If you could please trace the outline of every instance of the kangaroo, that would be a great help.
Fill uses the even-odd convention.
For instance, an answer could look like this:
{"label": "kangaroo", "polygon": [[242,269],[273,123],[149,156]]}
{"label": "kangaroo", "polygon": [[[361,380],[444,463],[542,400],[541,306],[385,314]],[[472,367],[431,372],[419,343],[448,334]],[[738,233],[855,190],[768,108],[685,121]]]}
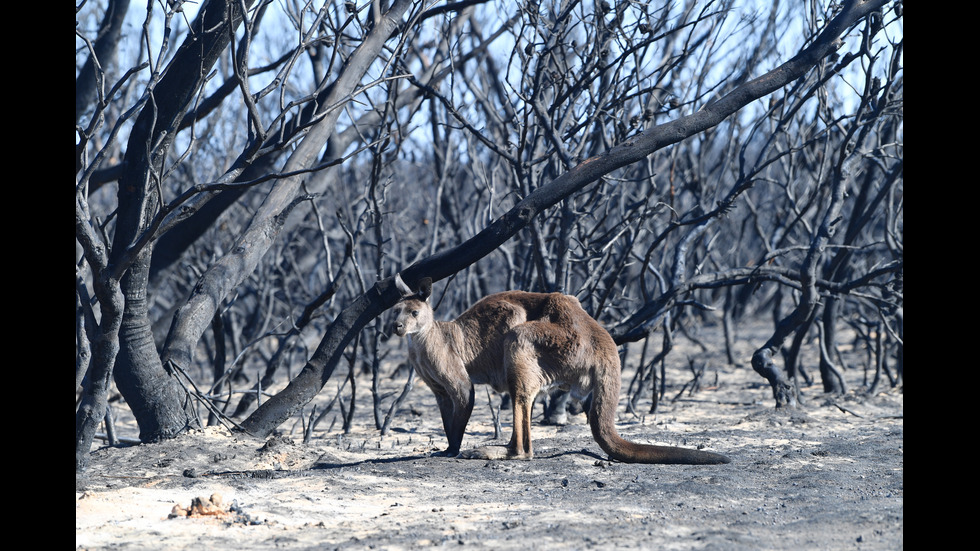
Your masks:
{"label": "kangaroo", "polygon": [[[444,455],[476,459],[531,459],[533,455],[530,431],[533,402],[541,389],[556,385],[581,400],[592,393],[592,403],[588,417],[594,439],[611,458],[625,462],[660,464],[719,464],[731,461],[723,455],[699,450],[639,444],[622,439],[615,427],[615,414],[619,401],[621,370],[616,344],[610,334],[582,308],[577,298],[559,293],[503,292],[485,296],[452,322],[436,321],[428,300],[431,293],[431,278],[422,279],[416,293],[398,275],[395,282],[403,297],[395,307],[392,331],[400,337],[410,336],[409,361],[435,394],[448,442]],[[460,447],[474,404],[474,384],[488,384],[498,392],[509,392],[513,403],[513,433],[508,446],[487,446],[460,453]]]}

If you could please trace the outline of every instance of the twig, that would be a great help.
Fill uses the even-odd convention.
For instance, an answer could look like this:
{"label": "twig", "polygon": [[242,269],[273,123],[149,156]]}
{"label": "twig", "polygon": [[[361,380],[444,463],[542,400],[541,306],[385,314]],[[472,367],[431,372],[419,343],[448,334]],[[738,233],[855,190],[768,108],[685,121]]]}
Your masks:
{"label": "twig", "polygon": [[843,412],[848,413],[855,416],[859,418],[863,418],[863,416],[850,409],[843,406],[838,403],[835,402],[834,405]]}

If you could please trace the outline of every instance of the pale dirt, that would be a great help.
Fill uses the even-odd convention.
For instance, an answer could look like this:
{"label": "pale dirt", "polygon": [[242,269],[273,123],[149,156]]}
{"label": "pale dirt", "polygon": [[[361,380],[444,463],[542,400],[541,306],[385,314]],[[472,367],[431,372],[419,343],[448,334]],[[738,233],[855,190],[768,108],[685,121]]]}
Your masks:
{"label": "pale dirt", "polygon": [[[416,384],[386,438],[379,437],[369,415],[369,379],[359,382],[359,418],[364,422],[346,436],[323,428],[307,446],[298,427],[268,443],[214,427],[162,443],[93,450],[90,470],[76,477],[76,549],[414,549],[436,547],[480,549],[823,549],[896,550],[904,547],[903,392],[890,388],[869,397],[858,391],[833,399],[821,396],[817,387],[806,388],[807,405],[796,412],[774,410],[770,387],[748,367],[726,367],[720,357],[681,343],[672,355],[668,392],[657,414],[639,418],[627,413],[621,400],[619,430],[624,436],[642,442],[703,448],[730,456],[732,464],[714,466],[634,465],[608,461],[592,439],[584,415],[571,416],[566,427],[540,425],[541,409],[536,407],[533,460],[493,462],[434,457],[430,453],[446,446],[433,396],[422,383]],[[486,391],[481,386],[463,448],[479,446],[494,437]],[[187,509],[194,498],[221,495],[224,515],[168,518],[175,505]],[[688,353],[709,366],[701,391],[670,401],[691,378],[685,364]],[[846,372],[852,389],[860,389],[864,372],[855,368]],[[739,343],[740,358],[747,358],[757,337]],[[121,415],[120,430],[135,436],[136,428]],[[509,437],[510,412],[504,412],[502,443]],[[387,382],[396,391],[405,380]]]}

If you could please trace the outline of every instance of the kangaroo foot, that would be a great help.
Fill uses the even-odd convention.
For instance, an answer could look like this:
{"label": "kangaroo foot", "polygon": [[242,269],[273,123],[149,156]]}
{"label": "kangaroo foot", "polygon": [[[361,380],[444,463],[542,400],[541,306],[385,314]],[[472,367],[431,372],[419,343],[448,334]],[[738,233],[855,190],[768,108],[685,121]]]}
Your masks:
{"label": "kangaroo foot", "polygon": [[447,450],[435,451],[430,454],[431,457],[451,457],[449,458],[457,457],[460,453],[457,451],[453,451],[446,449]]}
{"label": "kangaroo foot", "polygon": [[484,446],[482,447],[464,451],[459,454],[459,458],[468,459],[497,460],[528,460],[532,458],[533,454],[519,454],[511,452],[507,446]]}

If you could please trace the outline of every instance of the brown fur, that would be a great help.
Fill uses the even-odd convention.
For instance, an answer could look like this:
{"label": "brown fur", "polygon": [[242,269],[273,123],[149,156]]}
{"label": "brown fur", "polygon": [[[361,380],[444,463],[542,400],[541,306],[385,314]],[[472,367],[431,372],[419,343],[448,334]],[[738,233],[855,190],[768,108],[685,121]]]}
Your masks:
{"label": "brown fur", "polygon": [[713,464],[730,462],[727,457],[714,453],[681,448],[637,444],[621,438],[614,425],[620,390],[620,364],[616,345],[609,333],[584,311],[576,297],[555,293],[548,294],[511,291],[488,295],[451,322],[435,321],[428,299],[432,281],[423,280],[421,290],[414,294],[399,277],[395,280],[405,296],[396,306],[393,330],[399,336],[410,335],[409,359],[419,375],[435,393],[449,444],[445,454],[457,456],[473,406],[475,384],[490,384],[497,392],[508,392],[513,400],[514,428],[510,443],[503,452],[499,447],[485,447],[463,453],[462,457],[494,459],[530,459],[533,455],[530,433],[532,406],[539,391],[550,386],[558,386],[580,399],[593,394],[589,420],[595,440],[609,456],[620,461],[646,463]]}

